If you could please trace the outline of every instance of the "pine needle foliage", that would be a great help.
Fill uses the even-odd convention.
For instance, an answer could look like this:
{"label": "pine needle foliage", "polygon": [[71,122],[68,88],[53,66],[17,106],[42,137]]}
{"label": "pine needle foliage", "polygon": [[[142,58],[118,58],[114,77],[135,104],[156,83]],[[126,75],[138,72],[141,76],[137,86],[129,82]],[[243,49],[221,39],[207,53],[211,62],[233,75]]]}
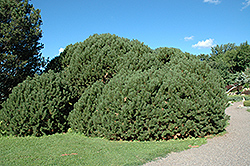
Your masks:
{"label": "pine needle foliage", "polygon": [[45,73],[40,76],[37,75],[33,78],[28,77],[23,83],[18,84],[18,86],[13,89],[13,91],[7,100],[2,104],[3,108],[1,110],[0,115],[1,127],[6,135],[23,136],[33,135],[34,136],[39,136],[63,132],[67,131],[68,127],[67,120],[66,120],[70,110],[72,109],[72,105],[70,102],[71,91],[70,88],[65,81],[63,73],[55,73],[51,71],[49,73]]}
{"label": "pine needle foliage", "polygon": [[49,72],[47,71],[52,70],[55,72],[59,72],[63,70],[64,69],[69,66],[70,62],[70,60],[76,58],[72,55],[75,55],[74,52],[80,43],[74,43],[76,44],[71,44],[67,46],[66,47],[62,53],[58,56],[51,60],[47,65],[45,69],[45,72]]}
{"label": "pine needle foliage", "polygon": [[168,64],[161,68],[153,67],[152,69],[144,70],[120,72],[105,85],[97,83],[83,93],[83,95],[75,105],[74,109],[69,116],[69,122],[71,127],[74,131],[83,133],[88,136],[93,136],[104,137],[111,140],[138,140],[142,141],[149,140],[166,140],[174,138],[201,137],[206,135],[213,134],[223,131],[229,117],[225,113],[225,109],[227,105],[227,98],[223,88],[224,86],[222,78],[206,64],[187,54],[173,57]]}
{"label": "pine needle foliage", "polygon": [[174,58],[172,57],[178,54],[180,54],[184,53],[179,49],[175,48],[161,47],[160,47],[156,49],[155,48],[154,52],[157,58],[160,62],[164,64],[170,61],[171,58]]}
{"label": "pine needle foliage", "polygon": [[95,34],[91,36],[83,42],[77,44],[71,56],[71,60],[67,53],[65,53],[67,62],[70,62],[67,68],[64,69],[67,71],[67,78],[74,89],[76,100],[78,100],[86,88],[94,84],[96,81],[101,80],[105,84],[115,75],[122,69],[131,70],[138,70],[140,69],[145,70],[160,63],[157,60],[153,55],[153,50],[144,44],[136,40],[131,40],[124,38],[119,37],[115,35],[107,34]]}
{"label": "pine needle foliage", "polygon": [[6,100],[14,87],[19,83],[23,81],[29,76],[33,77],[35,73],[41,73],[40,67],[44,66],[44,60],[41,56],[40,50],[43,48],[43,44],[39,42],[42,37],[42,32],[41,28],[42,22],[40,13],[40,9],[35,9],[31,3],[30,5],[28,0],[1,0],[0,3],[0,72],[0,104]]}
{"label": "pine needle foliage", "polygon": [[111,140],[137,140],[141,141],[150,140],[166,140],[174,138],[201,137],[223,131],[229,117],[224,113],[227,106],[227,97],[224,91],[225,86],[221,76],[206,63],[187,53],[183,53],[178,49],[164,47],[154,50],[137,40],[131,40],[108,34],[95,34],[84,41],[66,47],[65,51],[48,65],[45,73],[40,76],[37,75],[33,78],[29,78],[15,88],[7,101],[3,103],[0,115],[0,130],[7,135],[25,136],[30,135],[39,136],[64,132],[70,127],[75,131],[90,136],[104,137]]}

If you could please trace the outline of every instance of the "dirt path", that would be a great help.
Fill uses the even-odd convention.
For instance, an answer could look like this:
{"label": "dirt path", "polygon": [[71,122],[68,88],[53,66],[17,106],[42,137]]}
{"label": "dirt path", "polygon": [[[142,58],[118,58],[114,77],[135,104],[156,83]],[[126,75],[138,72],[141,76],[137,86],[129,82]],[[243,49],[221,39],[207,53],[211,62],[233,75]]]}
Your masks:
{"label": "dirt path", "polygon": [[173,166],[179,166],[188,165],[192,166],[196,165],[201,166],[246,166],[250,166],[250,112],[246,112],[246,108],[238,108],[239,105],[242,105],[242,102],[238,102],[231,106],[226,109],[226,113],[232,117],[229,122],[230,124],[226,129],[228,133],[223,136],[207,140],[207,144],[200,146],[202,147],[189,149],[178,153],[171,153],[165,158],[152,162],[145,164],[145,166],[166,166],[170,165]]}

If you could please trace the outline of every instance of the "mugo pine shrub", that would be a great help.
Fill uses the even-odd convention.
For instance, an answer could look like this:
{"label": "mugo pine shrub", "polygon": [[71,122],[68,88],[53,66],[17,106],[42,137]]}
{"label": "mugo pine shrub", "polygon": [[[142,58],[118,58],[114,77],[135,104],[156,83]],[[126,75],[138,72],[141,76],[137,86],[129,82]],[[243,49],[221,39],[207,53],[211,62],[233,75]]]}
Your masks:
{"label": "mugo pine shrub", "polygon": [[225,94],[223,81],[219,75],[204,63],[186,54],[184,54],[172,58],[168,64],[161,68],[154,67],[148,70],[128,71],[121,72],[111,79],[109,83],[104,86],[99,83],[95,84],[87,90],[75,105],[74,109],[69,116],[69,122],[71,127],[74,131],[83,133],[88,136],[93,136],[104,137],[113,140],[162,140],[176,138],[182,138],[203,136],[217,133],[223,131],[229,117],[225,113],[225,109],[227,105],[227,98]]}
{"label": "mugo pine shrub", "polygon": [[60,55],[56,57],[49,62],[46,67],[45,72],[49,72],[47,71],[52,70],[55,72],[59,72],[68,67],[72,58],[73,59],[76,58],[72,55],[76,55],[74,53],[76,49],[80,43],[76,42],[78,43],[68,45]]}
{"label": "mugo pine shrub", "polygon": [[155,48],[154,52],[157,58],[160,62],[164,64],[170,61],[170,59],[177,55],[183,54],[183,53],[180,49],[174,48],[162,47],[160,47],[156,49]]}
{"label": "mugo pine shrub", "polygon": [[[87,135],[91,135],[91,132],[93,132],[94,128],[92,120],[94,117],[93,118],[93,113],[99,110],[96,110],[98,103],[99,96],[102,94],[102,88],[103,90],[105,84],[103,82],[99,81],[98,81],[86,89],[82,95],[78,102],[76,102],[74,106],[75,110],[73,110],[73,113],[69,115],[68,122],[69,120],[69,124],[72,130],[77,132],[81,132]],[[84,108],[85,111],[79,111],[77,110],[82,110]]]}
{"label": "mugo pine shrub", "polygon": [[[63,71],[67,71],[67,79],[73,88],[73,95],[76,102],[81,96],[85,89],[94,84],[97,80],[101,80],[105,84],[114,76],[123,69],[128,70],[146,70],[154,66],[160,67],[163,63],[159,61],[164,61],[160,56],[156,57],[153,50],[147,46],[137,40],[131,40],[124,38],[119,37],[115,35],[107,34],[95,34],[91,36],[83,42],[80,42],[73,45],[68,45],[59,57],[54,58],[47,66],[47,70],[51,69],[56,72]],[[165,48],[162,54],[167,53],[172,54],[177,51],[181,52],[180,50],[171,48],[171,49]]]}
{"label": "mugo pine shrub", "polygon": [[119,37],[115,35],[107,34],[95,34],[91,36],[83,42],[79,42],[73,45],[68,45],[62,53],[57,57],[52,60],[47,66],[46,71],[50,69],[54,70],[56,72],[66,72],[66,78],[72,88],[72,97],[76,102],[80,98],[84,90],[96,82],[96,81],[101,80],[105,84],[116,74],[122,69],[125,68],[128,70],[132,70],[145,69],[149,68],[153,65],[159,64],[157,60],[152,56],[153,50],[147,46],[137,40],[131,40],[124,38]]}
{"label": "mugo pine shrub", "polygon": [[40,76],[36,75],[34,78],[30,78],[26,79],[23,83],[18,84],[18,86],[14,88],[8,100],[2,104],[2,108],[0,114],[0,122],[2,122],[0,130],[5,131],[5,135],[26,136],[31,135],[35,136],[39,136],[63,132],[68,130],[67,118],[69,113],[72,109],[71,98],[70,88],[65,81],[65,75],[62,73],[55,73],[51,71],[49,73],[45,73]]}
{"label": "mugo pine shrub", "polygon": [[140,42],[136,40],[131,40],[124,38],[119,37],[115,35],[107,34],[95,35],[91,36],[83,42],[79,43],[74,52],[72,56],[73,58],[70,60],[69,67],[64,70],[67,71],[67,78],[71,84],[71,86],[75,88],[74,92],[76,92],[76,100],[78,100],[86,88],[94,84],[97,80],[101,80],[105,84],[116,74],[122,69],[125,68],[129,70],[149,69],[152,65],[157,65],[157,60],[154,60],[154,57],[151,55],[153,51],[152,49]]}

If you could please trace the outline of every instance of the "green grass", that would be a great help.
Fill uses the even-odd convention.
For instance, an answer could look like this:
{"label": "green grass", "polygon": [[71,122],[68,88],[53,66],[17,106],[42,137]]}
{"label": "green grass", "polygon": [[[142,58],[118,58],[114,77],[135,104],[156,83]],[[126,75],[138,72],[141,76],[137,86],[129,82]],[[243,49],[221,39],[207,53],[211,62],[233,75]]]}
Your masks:
{"label": "green grass", "polygon": [[119,165],[139,165],[154,160],[159,157],[165,157],[168,153],[182,151],[190,148],[189,145],[193,146],[205,144],[206,138],[179,140],[143,142],[110,141],[99,138],[88,138],[80,134],[68,133],[64,134],[57,134],[49,136],[38,137],[0,137],[0,160],[1,166],[22,165],[73,165],[91,165],[95,166],[102,165],[114,166]]}

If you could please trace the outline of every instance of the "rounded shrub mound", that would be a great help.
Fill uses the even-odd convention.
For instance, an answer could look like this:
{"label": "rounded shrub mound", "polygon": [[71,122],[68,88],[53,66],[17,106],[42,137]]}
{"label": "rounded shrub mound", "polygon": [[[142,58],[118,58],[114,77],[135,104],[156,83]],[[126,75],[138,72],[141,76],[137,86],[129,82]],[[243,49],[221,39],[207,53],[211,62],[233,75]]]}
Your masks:
{"label": "rounded shrub mound", "polygon": [[65,69],[68,73],[68,79],[72,86],[78,94],[78,99],[86,88],[92,85],[98,80],[102,80],[103,83],[107,83],[113,76],[123,69],[132,70],[147,69],[154,65],[158,64],[154,56],[152,56],[153,50],[147,46],[137,40],[131,40],[124,38],[119,37],[115,35],[107,34],[95,35],[91,36],[83,42],[79,43],[74,52],[70,61],[69,68]]}
{"label": "rounded shrub mound", "polygon": [[68,128],[67,119],[69,112],[72,109],[70,88],[65,81],[65,75],[62,73],[55,73],[51,71],[49,73],[45,73],[40,76],[36,75],[34,78],[30,78],[26,79],[23,83],[18,84],[13,90],[7,101],[2,104],[2,108],[0,114],[0,122],[2,122],[1,127],[6,135],[23,136],[33,135],[34,136],[39,136],[67,131]]}
{"label": "rounded shrub mound", "polygon": [[[86,89],[82,95],[78,102],[76,102],[74,106],[75,110],[72,110],[68,118],[69,124],[72,130],[77,132],[81,132],[87,135],[91,135],[92,129],[93,129],[93,125],[91,119],[93,118],[92,115],[93,112],[98,111],[96,108],[98,104],[98,101],[99,97],[102,93],[102,89],[103,89],[105,84],[103,82],[99,81],[98,81]],[[85,111],[78,111],[83,109],[84,107]]]}
{"label": "rounded shrub mound", "polygon": [[83,133],[88,136],[93,136],[104,137],[113,140],[162,140],[176,138],[196,137],[219,133],[223,130],[229,117],[224,113],[227,105],[227,98],[225,94],[223,81],[220,76],[207,65],[194,58],[183,54],[182,57],[177,57],[172,59],[168,66],[163,67],[159,69],[155,68],[145,71],[131,71],[121,72],[114,77],[109,83],[104,86],[100,86],[100,84],[94,85],[84,93],[80,100],[76,104],[73,111],[69,115],[70,126],[75,131]]}
{"label": "rounded shrub mound", "polygon": [[154,53],[159,61],[164,64],[171,61],[170,60],[170,59],[177,55],[183,54],[183,53],[180,49],[174,48],[162,47],[158,47],[160,48],[156,48],[154,51]]}
{"label": "rounded shrub mound", "polygon": [[71,59],[75,58],[72,56],[75,55],[74,52],[80,43],[74,43],[76,44],[71,44],[67,46],[66,47],[62,53],[58,56],[53,59],[48,63],[46,67],[45,72],[49,72],[47,71],[52,70],[55,72],[59,72],[63,70],[64,69],[69,66]]}
{"label": "rounded shrub mound", "polygon": [[95,34],[87,38],[84,42],[80,42],[73,45],[68,45],[62,53],[57,57],[52,60],[47,66],[46,71],[50,69],[54,70],[56,72],[66,72],[66,79],[72,88],[72,97],[76,102],[80,98],[85,89],[91,86],[97,81],[101,81],[105,84],[119,72],[124,69],[129,70],[146,70],[154,66],[161,66],[157,59],[152,49],[137,40],[131,40],[124,38],[119,37],[115,35],[107,34]]}

